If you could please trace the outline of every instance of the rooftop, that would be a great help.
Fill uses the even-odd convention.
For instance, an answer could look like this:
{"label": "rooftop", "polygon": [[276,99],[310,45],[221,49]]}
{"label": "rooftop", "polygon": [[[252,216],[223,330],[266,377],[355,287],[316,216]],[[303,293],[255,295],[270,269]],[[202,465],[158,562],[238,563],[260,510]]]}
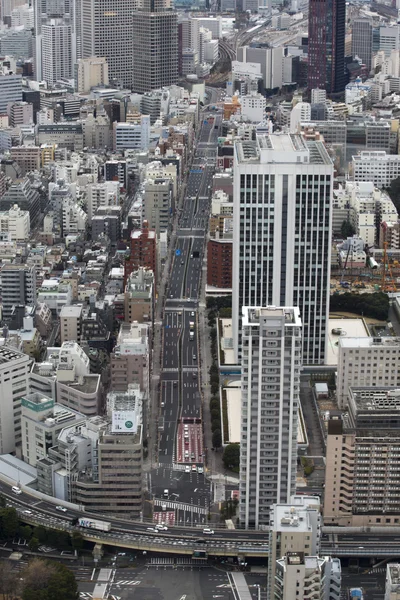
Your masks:
{"label": "rooftop", "polygon": [[[330,318],[328,326],[328,342],[327,365],[337,365],[338,361],[339,347],[339,341],[351,336],[351,338],[365,338],[369,337],[369,332],[363,318],[352,318],[348,319],[342,318]],[[333,333],[334,329],[337,333]]]}
{"label": "rooftop", "polygon": [[339,347],[348,348],[355,348],[353,349],[362,348],[381,348],[379,349],[388,348],[394,348],[398,349],[400,346],[400,338],[392,337],[351,337],[353,338],[340,337],[339,342]]}
{"label": "rooftop", "polygon": [[314,141],[306,141],[302,135],[298,134],[286,134],[278,133],[276,134],[263,134],[257,135],[256,141],[237,141],[235,144],[235,150],[238,163],[306,163],[332,165],[332,162],[322,142]]}
{"label": "rooftop", "polygon": [[70,317],[79,318],[81,315],[83,308],[84,307],[80,304],[81,305],[63,306],[60,314],[60,318],[66,318]]}

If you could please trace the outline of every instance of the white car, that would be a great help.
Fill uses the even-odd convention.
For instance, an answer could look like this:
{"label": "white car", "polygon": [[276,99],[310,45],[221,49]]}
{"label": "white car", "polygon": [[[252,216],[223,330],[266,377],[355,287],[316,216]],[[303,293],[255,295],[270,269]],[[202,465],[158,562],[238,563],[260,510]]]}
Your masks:
{"label": "white car", "polygon": [[18,487],[17,486],[13,486],[11,489],[12,492],[19,495],[20,494],[22,494],[22,490]]}
{"label": "white car", "polygon": [[197,471],[199,474],[203,474],[204,472],[204,468],[202,467],[197,467]]}
{"label": "white car", "polygon": [[185,473],[190,473],[191,470],[189,465],[185,465]]}
{"label": "white car", "polygon": [[209,528],[204,528],[203,530],[203,534],[209,535],[213,535],[214,534],[214,530],[213,530]]}
{"label": "white car", "polygon": [[157,524],[156,527],[157,530],[160,531],[168,531],[168,527],[162,524]]}
{"label": "white car", "polygon": [[54,508],[56,508],[56,510],[63,512],[67,512],[67,509],[64,507],[60,505],[58,505]]}

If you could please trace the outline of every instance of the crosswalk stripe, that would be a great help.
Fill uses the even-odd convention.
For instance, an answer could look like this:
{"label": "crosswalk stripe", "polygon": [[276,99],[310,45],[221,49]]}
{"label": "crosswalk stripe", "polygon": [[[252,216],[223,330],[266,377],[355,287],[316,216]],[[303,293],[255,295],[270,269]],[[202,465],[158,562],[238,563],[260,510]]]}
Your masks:
{"label": "crosswalk stripe", "polygon": [[137,580],[119,580],[121,581],[113,582],[117,585],[129,585],[133,586],[140,585],[141,582]]}

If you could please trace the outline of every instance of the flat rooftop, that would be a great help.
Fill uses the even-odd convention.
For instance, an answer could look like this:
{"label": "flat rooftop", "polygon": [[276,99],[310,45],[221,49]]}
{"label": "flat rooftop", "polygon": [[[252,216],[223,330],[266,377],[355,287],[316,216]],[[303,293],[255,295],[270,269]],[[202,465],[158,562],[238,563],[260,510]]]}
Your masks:
{"label": "flat rooftop", "polygon": [[[356,338],[368,338],[370,335],[363,318],[347,318],[349,319],[341,318],[330,318],[328,322],[328,342],[327,365],[337,365],[338,361],[339,345],[339,339],[342,340],[347,337]],[[341,332],[335,334],[331,332],[334,330],[341,330]]]}
{"label": "flat rooftop", "polygon": [[83,309],[83,305],[73,305],[71,306],[63,306],[61,310],[60,317],[61,318],[65,318],[72,317],[79,318],[81,314]]}
{"label": "flat rooftop", "polygon": [[387,348],[394,348],[398,349],[400,346],[400,338],[392,337],[355,337],[347,338],[340,336],[340,345],[344,348],[353,348],[357,349],[368,348],[374,348],[374,347],[382,349]]}
{"label": "flat rooftop", "polygon": [[299,134],[276,133],[274,134],[258,134],[255,141],[244,140],[235,142],[235,148],[236,160],[240,163],[272,163],[291,164],[295,163],[312,164],[320,164],[331,165],[332,162],[323,143],[318,141],[306,141],[303,136]]}

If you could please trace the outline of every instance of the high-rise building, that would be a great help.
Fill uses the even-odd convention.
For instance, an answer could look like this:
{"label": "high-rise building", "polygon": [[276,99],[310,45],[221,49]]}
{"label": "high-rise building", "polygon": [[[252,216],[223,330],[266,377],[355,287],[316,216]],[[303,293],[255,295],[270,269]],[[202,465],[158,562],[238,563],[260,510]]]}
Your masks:
{"label": "high-rise building", "polygon": [[18,102],[22,101],[22,77],[20,74],[16,74],[9,72],[0,72],[0,113],[5,114],[7,111],[7,107],[10,102]]}
{"label": "high-rise building", "polygon": [[108,64],[108,75],[110,79],[127,87],[132,87],[132,41],[136,34],[132,22],[132,18],[137,6],[137,0],[124,0],[116,5],[114,0],[105,0],[101,3],[94,0],[82,0],[81,6],[82,16],[82,58],[99,57],[105,57]]}
{"label": "high-rise building", "polygon": [[96,56],[78,60],[74,67],[75,91],[79,93],[88,93],[92,87],[99,86],[105,86],[109,84],[108,65],[106,58],[102,57],[94,57]]}
{"label": "high-rise building", "polygon": [[353,20],[352,29],[352,56],[354,57],[358,56],[366,66],[368,71],[371,71],[372,61],[372,24],[370,20],[365,18],[362,18]]}
{"label": "high-rise building", "polygon": [[140,267],[148,268],[153,271],[156,281],[157,279],[157,240],[155,231],[149,228],[148,222],[144,220],[142,229],[132,231],[130,241],[130,256],[128,261],[125,261],[125,284],[132,271],[136,270]]}
{"label": "high-rise building", "polygon": [[2,319],[6,322],[10,319],[13,306],[19,305],[28,306],[35,306],[36,302],[36,270],[34,266],[14,264],[5,264],[0,271],[0,281],[2,300]]}
{"label": "high-rise building", "polygon": [[346,4],[345,0],[310,0],[309,7],[308,75],[308,88],[313,89],[318,87],[326,90],[328,94],[335,94],[343,91],[346,83],[344,53],[345,55],[345,26]]}
{"label": "high-rise building", "polygon": [[306,141],[299,135],[258,135],[255,141],[236,142],[234,170],[233,295],[233,339],[236,358],[241,359],[241,312],[243,306],[299,306],[303,329],[303,360],[305,364],[322,364],[325,360],[327,340],[326,335],[330,281],[331,208],[332,200],[333,165],[322,142]]}
{"label": "high-rise building", "polygon": [[326,449],[325,491],[324,508],[324,524],[351,527],[397,527],[400,522],[400,489],[399,470],[400,448],[400,426],[399,411],[400,389],[387,387],[366,387],[350,387],[347,412],[341,417],[332,418],[328,421]]}
{"label": "high-rise building", "polygon": [[50,86],[55,84],[57,80],[66,79],[71,79],[73,75],[72,50],[72,33],[70,24],[64,23],[62,19],[53,19],[42,25],[42,78]]}
{"label": "high-rise building", "polygon": [[386,576],[385,595],[384,600],[400,600],[400,563],[389,563],[386,567]]}
{"label": "high-rise building", "polygon": [[313,556],[308,556],[301,552],[290,552],[277,561],[275,574],[274,600],[292,600],[297,597],[304,598],[314,598],[320,600],[340,600],[341,584],[341,567],[340,560],[336,558]]}
{"label": "high-rise building", "polygon": [[29,375],[32,359],[27,355],[12,349],[6,346],[0,346],[0,450],[1,454],[7,454],[15,451],[16,447],[21,445],[21,398],[29,392]]}
{"label": "high-rise building", "polygon": [[133,91],[143,93],[161,87],[176,84],[178,77],[178,34],[177,13],[166,7],[164,0],[144,0],[139,10],[133,12],[132,19],[133,43]]}
{"label": "high-rise building", "polygon": [[253,527],[268,526],[270,519],[270,506],[275,503],[289,502],[291,496],[295,490],[297,455],[297,434],[301,357],[301,343],[302,329],[298,308],[255,308],[243,307],[242,404],[240,470],[240,520],[246,528]]}
{"label": "high-rise building", "polygon": [[301,553],[305,556],[315,556],[319,555],[321,530],[320,499],[316,496],[297,496],[293,495],[286,503],[274,503],[270,510],[268,575],[267,600],[274,600],[275,578],[278,560],[290,553]]}

